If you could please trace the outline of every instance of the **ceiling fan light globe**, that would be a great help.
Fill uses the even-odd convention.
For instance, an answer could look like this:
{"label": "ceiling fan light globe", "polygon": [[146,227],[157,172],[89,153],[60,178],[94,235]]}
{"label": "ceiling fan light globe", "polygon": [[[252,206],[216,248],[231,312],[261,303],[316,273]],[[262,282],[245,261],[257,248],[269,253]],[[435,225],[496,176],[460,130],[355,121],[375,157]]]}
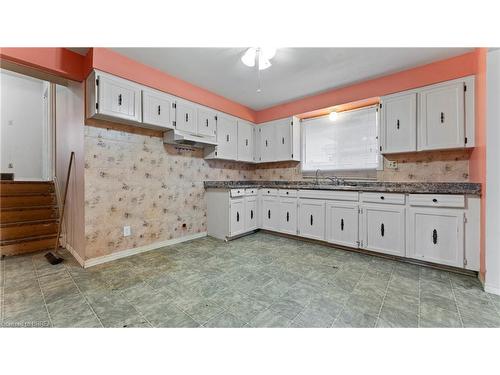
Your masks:
{"label": "ceiling fan light globe", "polygon": [[256,48],[249,48],[243,55],[241,58],[241,60],[245,65],[249,67],[253,67],[255,66]]}

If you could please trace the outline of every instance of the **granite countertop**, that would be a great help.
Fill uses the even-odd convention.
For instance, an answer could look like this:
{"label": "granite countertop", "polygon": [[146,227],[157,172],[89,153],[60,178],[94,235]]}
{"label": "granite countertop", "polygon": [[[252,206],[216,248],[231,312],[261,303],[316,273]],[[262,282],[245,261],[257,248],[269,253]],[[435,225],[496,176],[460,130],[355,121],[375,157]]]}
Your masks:
{"label": "granite countertop", "polygon": [[313,181],[205,181],[204,186],[206,189],[211,188],[228,189],[235,188],[270,188],[293,189],[326,190],[355,191],[392,192],[401,193],[454,194],[465,194],[481,196],[481,184],[477,183],[459,182],[391,182],[369,181],[351,181],[347,180],[344,184],[335,185],[330,182],[320,181],[316,183]]}

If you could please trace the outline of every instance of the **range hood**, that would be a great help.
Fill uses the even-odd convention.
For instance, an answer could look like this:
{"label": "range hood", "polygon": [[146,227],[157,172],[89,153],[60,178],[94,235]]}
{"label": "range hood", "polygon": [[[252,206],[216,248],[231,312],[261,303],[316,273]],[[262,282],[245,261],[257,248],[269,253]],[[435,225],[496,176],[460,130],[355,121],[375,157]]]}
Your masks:
{"label": "range hood", "polygon": [[216,146],[217,144],[215,137],[211,137],[211,138],[199,136],[185,132],[175,129],[163,133],[163,143],[170,144],[186,145],[192,147],[203,148],[207,146]]}

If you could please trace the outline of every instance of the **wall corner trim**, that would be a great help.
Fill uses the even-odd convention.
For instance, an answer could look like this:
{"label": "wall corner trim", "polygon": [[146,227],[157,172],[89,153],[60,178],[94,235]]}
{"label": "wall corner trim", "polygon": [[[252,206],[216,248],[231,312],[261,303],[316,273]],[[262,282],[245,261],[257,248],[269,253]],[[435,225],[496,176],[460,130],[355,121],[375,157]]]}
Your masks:
{"label": "wall corner trim", "polygon": [[85,262],[80,256],[74,248],[66,242],[65,246],[64,246],[73,256],[82,267],[85,267]]}
{"label": "wall corner trim", "polygon": [[484,290],[488,293],[494,294],[496,295],[500,295],[500,286],[496,286],[488,284],[485,284],[484,286]]}
{"label": "wall corner trim", "polygon": [[200,238],[207,236],[207,232],[200,232],[198,233],[190,234],[185,236],[163,241],[157,242],[151,244],[133,248],[120,251],[111,254],[89,259],[85,260],[83,267],[86,268],[105,263],[119,259],[130,256],[145,252],[180,243]]}

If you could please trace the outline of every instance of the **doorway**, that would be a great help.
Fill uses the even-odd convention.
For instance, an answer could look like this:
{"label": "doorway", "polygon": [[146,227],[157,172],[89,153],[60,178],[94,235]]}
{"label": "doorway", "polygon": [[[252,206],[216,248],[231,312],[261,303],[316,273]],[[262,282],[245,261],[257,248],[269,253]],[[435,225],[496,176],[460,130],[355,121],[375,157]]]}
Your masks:
{"label": "doorway", "polygon": [[54,100],[54,84],[49,82],[0,68],[0,94],[1,102],[0,111],[1,125],[0,129],[1,149],[0,155],[1,172],[8,175],[13,174],[13,179],[19,181],[46,181],[53,180],[54,174],[54,140],[55,136],[53,116]]}

